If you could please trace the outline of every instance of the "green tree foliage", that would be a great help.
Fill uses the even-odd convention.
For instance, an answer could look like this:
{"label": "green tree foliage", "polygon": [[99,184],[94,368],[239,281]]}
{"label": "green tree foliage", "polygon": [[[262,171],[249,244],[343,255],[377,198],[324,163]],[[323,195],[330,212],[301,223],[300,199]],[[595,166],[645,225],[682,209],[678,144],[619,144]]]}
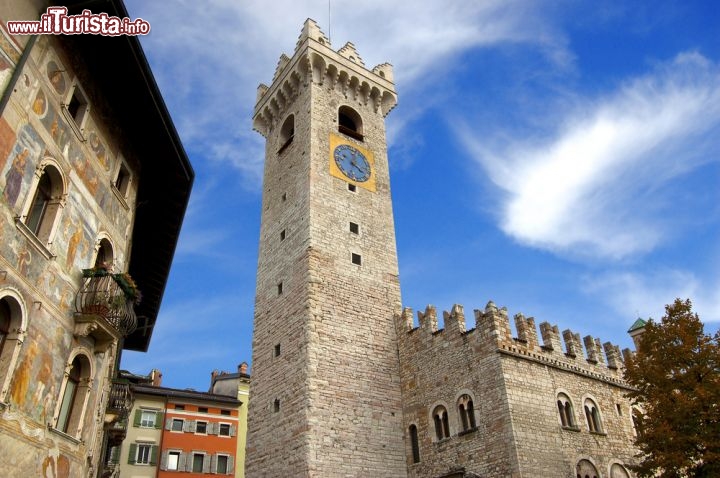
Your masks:
{"label": "green tree foliage", "polygon": [[637,432],[636,444],[641,451],[640,462],[633,470],[641,477],[720,477],[720,330],[714,336],[705,334],[699,317],[693,312],[690,300],[676,299],[674,303],[666,306],[666,313],[660,323],[650,320],[640,338],[637,352],[626,363],[625,378],[635,390],[628,395],[640,410],[634,416]]}

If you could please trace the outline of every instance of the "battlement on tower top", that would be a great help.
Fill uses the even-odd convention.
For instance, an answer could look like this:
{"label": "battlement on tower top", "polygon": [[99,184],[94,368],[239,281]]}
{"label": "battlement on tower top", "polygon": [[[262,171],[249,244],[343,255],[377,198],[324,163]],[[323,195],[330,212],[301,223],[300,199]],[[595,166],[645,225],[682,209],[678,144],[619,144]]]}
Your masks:
{"label": "battlement on tower top", "polygon": [[351,104],[371,105],[375,112],[386,116],[397,104],[392,65],[388,63],[383,63],[368,69],[353,43],[348,42],[338,50],[333,50],[329,40],[313,19],[306,19],[300,34],[292,58],[282,53],[277,64],[271,85],[259,84],[257,91],[256,104],[253,116],[253,128],[266,137],[286,115],[289,106],[302,90],[313,83],[341,93]]}

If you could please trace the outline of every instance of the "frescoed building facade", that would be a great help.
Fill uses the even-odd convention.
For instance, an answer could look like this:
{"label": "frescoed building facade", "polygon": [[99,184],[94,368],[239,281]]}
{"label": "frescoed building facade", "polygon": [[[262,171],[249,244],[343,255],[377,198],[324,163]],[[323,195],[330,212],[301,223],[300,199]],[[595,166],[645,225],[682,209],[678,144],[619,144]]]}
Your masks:
{"label": "frescoed building facade", "polygon": [[[0,2],[0,444],[0,469],[5,476],[79,477],[108,476],[118,471],[106,453],[125,437],[132,400],[129,384],[115,377],[121,350],[147,350],[157,316],[193,180],[193,172],[136,37],[68,36],[11,36],[6,29],[7,20],[38,20],[50,2]],[[128,15],[121,0],[99,0],[90,5],[81,1],[52,2],[66,6],[70,15],[85,9],[122,18]]]}

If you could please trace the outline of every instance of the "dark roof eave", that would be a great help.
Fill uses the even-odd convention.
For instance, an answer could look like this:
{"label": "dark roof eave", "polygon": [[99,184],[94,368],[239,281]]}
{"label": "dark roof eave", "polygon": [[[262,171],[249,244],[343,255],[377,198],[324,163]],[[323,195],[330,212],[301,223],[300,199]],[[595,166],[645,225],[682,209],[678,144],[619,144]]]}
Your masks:
{"label": "dark roof eave", "polygon": [[145,394],[158,396],[162,396],[168,398],[181,398],[219,402],[238,406],[242,404],[241,400],[224,395],[212,394],[212,393],[162,387],[151,386],[147,385],[138,385],[132,384],[131,389],[136,393]]}

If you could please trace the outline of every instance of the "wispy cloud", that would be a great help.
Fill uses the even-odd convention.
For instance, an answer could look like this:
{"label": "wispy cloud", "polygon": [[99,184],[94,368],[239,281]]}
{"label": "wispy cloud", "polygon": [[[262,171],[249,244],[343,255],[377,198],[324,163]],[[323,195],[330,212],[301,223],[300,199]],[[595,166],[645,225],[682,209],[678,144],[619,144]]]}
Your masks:
{"label": "wispy cloud", "polygon": [[684,270],[661,267],[642,272],[630,271],[608,272],[593,276],[585,276],[582,286],[586,293],[604,298],[615,312],[625,315],[636,314],[644,318],[652,317],[658,321],[664,314],[664,305],[672,303],[675,298],[690,298],[693,302],[693,308],[705,322],[720,322],[720,280],[708,284],[706,279],[692,272]]}
{"label": "wispy cloud", "polygon": [[[257,84],[270,81],[281,53],[292,54],[301,27],[306,18],[314,18],[331,38],[334,48],[339,48],[347,41],[353,41],[368,67],[388,61],[395,65],[397,86],[406,102],[412,94],[428,90],[439,81],[447,78],[453,64],[462,53],[473,48],[502,44],[526,43],[535,45],[557,64],[571,62],[563,37],[550,26],[543,6],[548,2],[495,0],[479,2],[442,2],[435,0],[421,0],[413,2],[390,2],[377,0],[353,3],[350,10],[346,1],[334,1],[328,20],[328,2],[281,0],[273,3],[273,9],[252,1],[175,2],[172,9],[161,3],[128,0],[131,16],[161,22],[174,28],[155,29],[142,41],[148,45],[151,64],[181,135],[191,153],[234,166],[248,189],[259,190],[262,170],[262,138],[251,131],[250,122]],[[411,108],[395,114],[393,133],[410,121],[408,117],[420,114],[422,109]]]}
{"label": "wispy cloud", "polygon": [[665,219],[682,206],[668,195],[666,185],[675,178],[719,157],[710,153],[720,147],[720,72],[718,66],[697,53],[689,52],[677,56],[673,61],[658,65],[651,73],[628,82],[613,94],[597,99],[580,100],[571,111],[555,111],[554,116],[560,118],[553,136],[532,142],[522,140],[500,145],[481,143],[467,128],[460,137],[473,156],[484,168],[493,183],[505,193],[500,210],[499,224],[506,233],[522,243],[564,254],[589,255],[618,259],[651,250],[661,243],[671,224]]}

